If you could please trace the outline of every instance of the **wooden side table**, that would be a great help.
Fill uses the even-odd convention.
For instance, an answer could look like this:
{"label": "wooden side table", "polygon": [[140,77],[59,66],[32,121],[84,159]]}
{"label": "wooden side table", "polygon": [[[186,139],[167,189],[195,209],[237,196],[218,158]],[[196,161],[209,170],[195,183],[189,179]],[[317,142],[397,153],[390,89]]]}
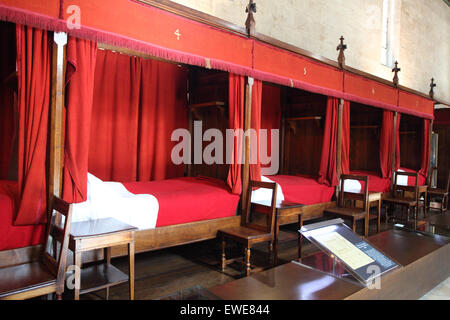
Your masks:
{"label": "wooden side table", "polygon": [[[126,224],[111,218],[102,219],[79,222],[72,223],[69,245],[70,250],[74,252],[75,280],[74,299],[79,300],[80,294],[106,289],[106,297],[109,298],[109,287],[129,281],[129,288],[130,300],[134,300],[134,233],[138,228]],[[120,245],[128,245],[129,269],[129,275],[125,274],[111,264],[111,247]],[[82,253],[98,249],[104,249],[104,259],[103,263],[82,268]]]}
{"label": "wooden side table", "polygon": [[[276,212],[274,234],[274,243],[273,247],[274,257],[274,264],[277,265],[278,251],[278,247],[279,227],[285,222],[283,221],[290,218],[288,217],[297,216],[298,218],[298,229],[300,230],[303,225],[303,204],[294,203],[283,201],[276,201]],[[271,206],[270,201],[252,201],[252,206]],[[298,239],[298,258],[301,258],[302,236],[299,231],[297,235]]]}

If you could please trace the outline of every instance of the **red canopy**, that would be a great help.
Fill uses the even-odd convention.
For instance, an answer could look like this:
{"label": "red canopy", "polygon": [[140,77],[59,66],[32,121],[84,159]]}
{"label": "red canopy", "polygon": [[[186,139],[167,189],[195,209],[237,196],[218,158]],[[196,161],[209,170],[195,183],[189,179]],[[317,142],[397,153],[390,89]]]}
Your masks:
{"label": "red canopy", "polygon": [[[57,31],[63,31],[73,36],[127,48],[162,58],[178,62],[226,71],[246,76],[251,76],[257,79],[302,89],[317,93],[375,106],[386,109],[414,115],[428,119],[433,119],[433,101],[424,97],[401,90],[392,87],[305,57],[301,55],[252,39],[236,33],[200,23],[138,1],[120,0],[74,0],[70,1],[52,0],[0,0],[0,19],[28,25],[34,27]],[[79,8],[80,28],[70,29],[67,23],[75,13],[70,5]]]}

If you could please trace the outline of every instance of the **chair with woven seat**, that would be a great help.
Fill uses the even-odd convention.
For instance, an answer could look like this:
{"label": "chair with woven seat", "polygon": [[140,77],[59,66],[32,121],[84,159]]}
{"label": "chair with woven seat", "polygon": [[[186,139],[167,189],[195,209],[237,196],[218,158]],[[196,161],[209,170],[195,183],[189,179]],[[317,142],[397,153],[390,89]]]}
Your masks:
{"label": "chair with woven seat", "polygon": [[[218,236],[222,243],[222,247],[221,268],[223,272],[228,264],[239,260],[237,259],[226,259],[226,241],[231,240],[239,243],[243,245],[245,250],[245,255],[243,262],[246,267],[246,275],[249,276],[251,272],[252,267],[250,262],[252,246],[258,243],[269,242],[269,260],[271,257],[274,264],[275,259],[272,257],[273,253],[274,229],[275,223],[275,216],[277,192],[277,183],[250,181],[249,187],[247,193],[247,202],[243,213],[241,226],[237,228],[222,229],[218,231]],[[272,190],[271,206],[259,206],[257,210],[251,206],[251,191],[255,188],[264,188]],[[265,225],[261,225],[250,222],[250,216],[255,214],[261,214],[265,216],[266,223]]]}
{"label": "chair with woven seat", "polygon": [[[444,213],[448,208],[448,203],[450,184],[450,171],[448,172],[447,177],[446,186],[443,188],[439,188],[435,185],[432,184],[432,177],[434,176],[434,172],[436,172],[436,177],[437,175],[438,169],[437,167],[433,167],[431,173],[429,177],[428,190],[428,203],[427,207],[431,209],[440,209],[441,213]],[[440,202],[440,208],[435,208],[430,206],[431,200],[436,198],[439,198]]]}
{"label": "chair with woven seat", "polygon": [[[396,171],[395,174],[393,187],[389,196],[383,199],[383,203],[387,204],[385,205],[386,214],[386,220],[388,216],[388,206],[392,206],[395,208],[399,206],[403,209],[406,208],[407,210],[406,220],[400,220],[404,223],[409,224],[411,223],[411,208],[414,212],[413,220],[414,224],[414,229],[417,229],[418,223],[418,214],[419,208],[424,208],[424,216],[425,214],[425,204],[420,200],[420,196],[418,183],[419,181],[418,177],[418,173],[413,173]],[[403,185],[398,185],[398,177],[403,175],[409,177],[411,176],[415,178],[415,186]]]}
{"label": "chair with woven seat", "polygon": [[[368,176],[352,175],[341,175],[340,180],[340,190],[338,199],[335,207],[328,208],[324,210],[324,215],[331,215],[335,217],[339,217],[345,219],[350,219],[352,222],[352,228],[353,232],[356,232],[356,225],[358,220],[364,220],[364,236],[368,237],[369,229],[369,219],[370,221],[369,207]],[[359,193],[345,191],[345,180],[356,180],[364,183],[364,190]],[[361,203],[361,207],[357,206],[357,201]],[[377,216],[372,217],[377,219]]]}
{"label": "chair with woven seat", "polygon": [[72,210],[70,205],[54,196],[52,207],[52,217],[49,221],[47,226],[46,239],[41,255],[38,261],[28,263],[10,267],[0,268],[0,300],[19,300],[28,299],[45,295],[56,293],[57,299],[60,300],[64,291],[65,274],[67,257],[71,222],[71,214]]}

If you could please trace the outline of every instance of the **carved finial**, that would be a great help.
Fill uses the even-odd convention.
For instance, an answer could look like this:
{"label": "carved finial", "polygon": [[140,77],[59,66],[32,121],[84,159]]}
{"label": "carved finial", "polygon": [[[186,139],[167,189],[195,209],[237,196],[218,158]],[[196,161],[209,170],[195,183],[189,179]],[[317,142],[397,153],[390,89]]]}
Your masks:
{"label": "carved finial", "polygon": [[395,72],[393,80],[393,82],[395,86],[396,87],[397,87],[399,83],[398,72],[402,71],[401,70],[401,68],[398,68],[398,63],[399,62],[395,61],[395,68],[392,69],[392,72]]}
{"label": "carved finial", "polygon": [[337,49],[339,52],[338,61],[340,68],[344,68],[345,64],[345,57],[344,52],[347,48],[347,46],[348,45],[344,44],[344,38],[342,35],[340,38],[340,43],[337,47]]}
{"label": "carved finial", "polygon": [[429,95],[431,99],[434,99],[434,87],[438,86],[434,83],[434,78],[432,78],[431,81],[430,86],[430,90]]}
{"label": "carved finial", "polygon": [[256,13],[256,3],[253,2],[253,0],[249,0],[249,3],[246,8],[246,13],[248,13],[248,16],[245,24],[248,36],[250,37],[251,35],[255,33],[255,23],[256,25],[254,18],[253,13]]}

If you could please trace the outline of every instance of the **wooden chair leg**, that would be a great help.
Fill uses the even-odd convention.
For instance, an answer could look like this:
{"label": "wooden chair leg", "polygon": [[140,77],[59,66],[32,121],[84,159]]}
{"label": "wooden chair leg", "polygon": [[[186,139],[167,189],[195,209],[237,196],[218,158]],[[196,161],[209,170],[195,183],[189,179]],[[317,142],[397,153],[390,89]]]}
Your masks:
{"label": "wooden chair leg", "polygon": [[353,232],[357,233],[356,232],[356,219],[353,218],[352,221],[352,228]]}
{"label": "wooden chair leg", "polygon": [[414,208],[414,230],[417,230],[417,226],[418,210],[418,206],[417,206],[415,207]]}
{"label": "wooden chair leg", "polygon": [[[135,276],[135,245],[133,240],[132,242],[128,244],[129,272],[129,294],[130,300],[134,300],[134,296]],[[109,294],[109,289],[108,291],[108,296]]]}
{"label": "wooden chair leg", "polygon": [[251,271],[251,263],[250,265],[251,252],[250,248],[246,247],[245,249],[246,255],[246,275],[249,276]]}
{"label": "wooden chair leg", "polygon": [[381,200],[379,200],[377,208],[377,233],[381,232],[380,231],[381,215]]}
{"label": "wooden chair leg", "polygon": [[222,246],[222,251],[221,264],[221,268],[222,272],[224,272],[226,265],[226,252],[225,254],[226,246],[226,242],[224,237],[222,235],[222,242],[221,240]]}
{"label": "wooden chair leg", "polygon": [[367,213],[365,218],[364,221],[364,233],[365,237],[368,237],[369,233],[369,214]]}
{"label": "wooden chair leg", "polygon": [[272,265],[275,265],[275,257],[273,255],[273,250],[274,244],[273,246],[273,241],[269,241],[268,246],[268,255],[269,263],[273,262],[272,263]]}

